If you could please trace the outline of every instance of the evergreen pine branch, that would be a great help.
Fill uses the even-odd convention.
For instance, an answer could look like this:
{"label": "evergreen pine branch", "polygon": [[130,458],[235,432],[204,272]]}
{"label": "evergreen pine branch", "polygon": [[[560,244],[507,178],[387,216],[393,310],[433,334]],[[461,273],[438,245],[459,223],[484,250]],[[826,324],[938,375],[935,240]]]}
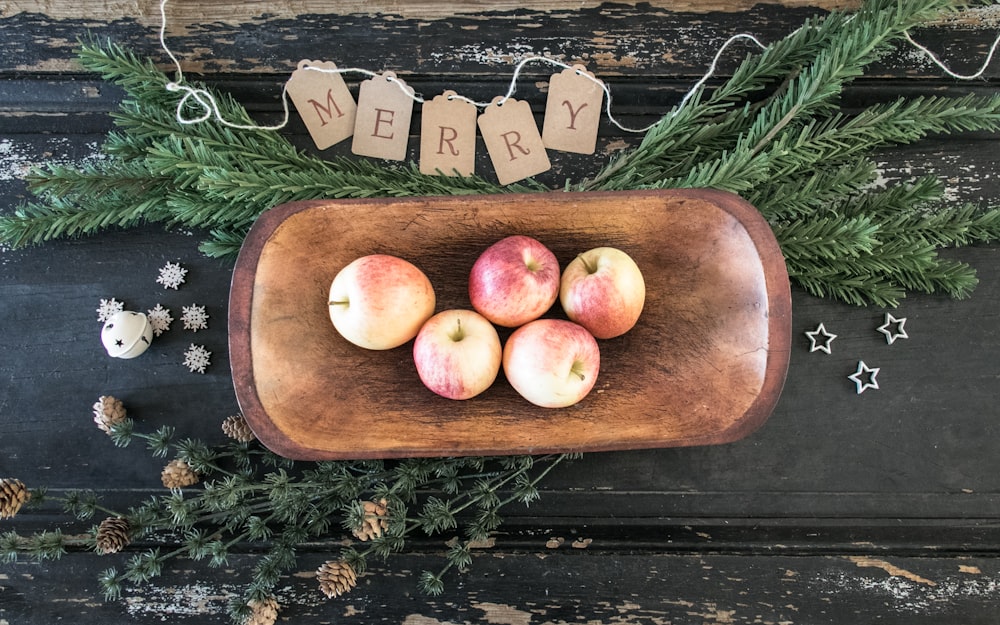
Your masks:
{"label": "evergreen pine branch", "polygon": [[875,105],[848,119],[835,115],[821,122],[813,120],[792,132],[782,134],[768,150],[773,156],[770,161],[773,176],[779,177],[824,164],[848,162],[866,153],[885,146],[912,143],[929,135],[978,130],[997,131],[1000,127],[1000,96],[984,97],[971,95],[960,98],[920,97],[908,101],[901,99],[889,104]]}
{"label": "evergreen pine branch", "polygon": [[241,250],[244,241],[249,229],[216,228],[209,231],[209,237],[199,244],[199,251],[209,257],[216,258],[235,258]]}
{"label": "evergreen pine branch", "polygon": [[970,245],[976,243],[986,243],[1000,239],[1000,209],[984,210],[972,204],[964,204],[956,206],[943,206],[936,209],[922,212],[897,213],[894,217],[884,220],[881,229],[890,236],[904,237],[921,241],[938,248],[945,247]]}
{"label": "evergreen pine branch", "polygon": [[461,195],[495,192],[499,189],[480,184],[478,180],[471,180],[467,188],[457,187],[462,179],[436,185],[437,177],[412,178],[407,174],[393,178],[377,172],[346,175],[341,171],[334,170],[320,176],[308,171],[274,170],[235,172],[222,167],[204,169],[197,185],[210,198],[233,204],[234,208],[221,217],[217,213],[203,216],[201,223],[210,225],[217,221],[242,226],[259,216],[261,206],[269,207],[292,201],[319,199],[390,197],[407,197],[425,195]]}
{"label": "evergreen pine branch", "polygon": [[[406,188],[409,195],[521,192],[544,190],[534,183],[502,187],[475,176],[465,177],[438,177],[421,175],[415,168],[402,167],[394,168],[375,167],[354,159],[323,160],[307,155],[293,146],[278,133],[261,130],[237,130],[212,122],[197,124],[181,124],[175,119],[178,95],[165,89],[169,79],[150,64],[113,44],[105,47],[85,46],[80,50],[85,67],[124,87],[133,99],[125,102],[114,118],[128,136],[139,141],[154,141],[169,138],[198,140],[206,149],[220,154],[235,164],[235,171],[254,163],[262,170],[289,168],[312,171],[322,176],[338,172],[347,179],[356,174],[368,177],[372,170],[388,179],[386,184]],[[238,124],[250,125],[255,123],[246,111],[227,94],[218,92],[200,83],[194,83],[192,87],[208,91],[216,101],[223,118]],[[362,187],[366,181],[363,177],[356,186]],[[133,79],[137,75],[142,75],[141,81]]]}
{"label": "evergreen pine branch", "polygon": [[832,214],[822,217],[809,219],[805,218],[777,224],[773,228],[776,237],[787,260],[792,259],[812,258],[818,260],[837,261],[869,254],[879,243],[880,226],[866,216],[843,219],[838,215]]}
{"label": "evergreen pine branch", "polygon": [[104,160],[84,162],[74,166],[51,164],[35,168],[24,177],[30,191],[42,199],[57,197],[65,201],[88,202],[112,193],[124,196],[135,196],[154,195],[161,192],[170,180],[152,175],[145,167],[142,161],[113,158]]}
{"label": "evergreen pine branch", "polygon": [[638,147],[619,156],[593,178],[582,183],[581,190],[623,190],[670,176],[673,171],[688,169],[695,157],[715,156],[732,148],[753,117],[754,113],[767,103],[775,94],[762,102],[741,104],[740,99],[751,96],[756,92],[777,85],[776,93],[781,93],[790,76],[796,73],[836,36],[839,30],[851,17],[844,12],[834,12],[826,16],[807,20],[803,26],[758,54],[750,55],[742,62],[729,80],[705,98],[703,88],[696,92],[685,105],[675,107],[648,131]]}
{"label": "evergreen pine branch", "polygon": [[827,264],[818,263],[811,259],[805,259],[801,261],[790,260],[786,261],[789,277],[810,294],[817,297],[834,299],[858,306],[872,305],[889,308],[895,308],[906,294],[904,289],[878,275],[867,273],[859,273],[848,267],[837,269],[831,267]]}
{"label": "evergreen pine branch", "polygon": [[76,52],[77,57],[82,66],[89,71],[100,75],[103,80],[119,85],[134,99],[152,102],[158,100],[165,101],[166,85],[170,80],[150,59],[141,57],[113,41],[91,38],[79,43]]}
{"label": "evergreen pine branch", "polygon": [[872,304],[885,307],[897,307],[907,290],[929,293],[944,293],[956,299],[967,298],[977,283],[974,270],[964,263],[940,259],[934,245],[914,236],[891,238],[887,232],[882,243],[874,248],[870,254],[829,260],[816,257],[786,258],[789,276],[811,293],[821,297],[833,297],[857,305]]}
{"label": "evergreen pine branch", "polygon": [[791,80],[788,90],[760,113],[751,128],[740,140],[739,144],[748,147],[753,154],[762,151],[786,127],[794,121],[818,115],[826,115],[836,112],[836,100],[845,85],[863,74],[864,68],[881,57],[890,50],[893,41],[902,37],[907,29],[955,7],[951,0],[912,0],[904,3],[893,0],[872,0],[862,5],[845,28],[844,35],[820,52],[812,63]]}
{"label": "evergreen pine branch", "polygon": [[48,198],[46,203],[31,202],[18,206],[12,214],[0,217],[0,240],[14,248],[18,248],[59,238],[74,237],[89,234],[112,227],[127,228],[138,226],[163,217],[160,201],[154,196],[144,196],[140,198],[123,198],[114,193],[107,196],[96,198],[89,207],[82,208],[75,203],[54,196]]}
{"label": "evergreen pine branch", "polygon": [[648,189],[691,188],[711,188],[729,191],[738,194],[750,191],[767,178],[769,156],[760,154],[752,155],[735,152],[726,152],[721,158],[697,164],[683,175],[673,178],[668,178],[638,187]]}
{"label": "evergreen pine branch", "polygon": [[937,176],[926,175],[903,184],[898,184],[886,188],[872,189],[858,197],[842,198],[837,210],[848,216],[867,214],[883,218],[899,212],[906,212],[912,210],[924,210],[932,204],[940,201],[944,195],[944,184]]}
{"label": "evergreen pine branch", "polygon": [[[755,206],[771,224],[785,220],[807,217],[815,213],[823,214],[830,207],[839,204],[844,198],[858,195],[877,178],[876,165],[868,159],[858,159],[844,164],[817,168],[809,175],[793,175],[772,179],[768,185],[755,187],[744,194],[748,202]],[[866,211],[861,211],[856,214],[865,215]]]}
{"label": "evergreen pine branch", "polygon": [[[861,75],[863,68],[889,50],[891,42],[909,28],[954,7],[950,0],[922,0],[900,4],[890,0],[869,1],[856,13],[849,16],[835,12],[825,18],[808,22],[783,40],[745,62],[708,105],[701,105],[697,96],[683,108],[673,110],[651,129],[637,148],[615,160],[581,188],[622,189],[638,186],[665,187],[667,179],[682,179],[674,165],[686,172],[699,158],[722,158],[749,149],[748,158],[760,151],[783,129],[797,119],[833,112],[836,98],[846,83]],[[766,85],[761,79],[777,69],[787,77],[787,82],[760,107],[748,105],[730,113],[728,118],[713,124],[691,110],[696,108],[708,114],[719,112],[718,105]],[[808,56],[795,54],[789,50],[808,50]],[[667,156],[672,153],[681,157],[679,161]]]}

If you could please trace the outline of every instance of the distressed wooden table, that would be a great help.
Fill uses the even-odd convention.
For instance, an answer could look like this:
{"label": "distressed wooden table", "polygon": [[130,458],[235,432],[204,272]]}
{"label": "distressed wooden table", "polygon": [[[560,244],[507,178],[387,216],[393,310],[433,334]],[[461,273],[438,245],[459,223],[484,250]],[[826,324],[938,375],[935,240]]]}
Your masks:
{"label": "distressed wooden table", "polygon": [[[298,569],[279,584],[283,620],[299,623],[697,624],[708,623],[995,623],[1000,605],[1000,332],[1000,249],[994,244],[949,253],[977,267],[981,283],[967,302],[931,296],[911,296],[892,314],[907,318],[908,339],[889,345],[877,330],[886,311],[817,300],[793,288],[793,340],[790,372],[778,407],[760,430],[739,442],[717,446],[591,454],[549,476],[539,503],[506,511],[507,522],[467,572],[451,576],[445,594],[432,598],[419,594],[413,572],[437,566],[445,546],[438,540],[419,541],[384,565],[376,561],[351,594],[329,601],[316,592],[311,572],[340,546],[336,539],[300,553]],[[218,423],[236,407],[226,356],[226,298],[233,265],[199,255],[197,233],[152,228],[0,252],[0,473],[54,491],[90,487],[124,505],[160,491],[159,464],[138,445],[119,450],[91,423],[90,404],[101,394],[113,394],[150,425],[172,424],[181,435],[222,441]],[[483,100],[505,91],[514,60],[528,53],[582,61],[612,85],[618,117],[632,125],[644,125],[675,103],[702,73],[725,38],[746,31],[770,42],[795,28],[809,15],[846,2],[657,1],[643,4],[388,2],[178,2],[170,6],[167,36],[186,69],[231,92],[264,122],[278,119],[280,85],[301,58],[322,58],[375,70],[392,69],[425,95],[457,86],[468,96]],[[157,2],[31,2],[0,2],[0,211],[10,211],[27,197],[21,177],[31,165],[91,158],[121,93],[77,68],[72,49],[80,37],[108,38],[163,61],[157,38]],[[259,555],[239,553],[222,569],[177,561],[153,585],[128,587],[121,602],[103,603],[96,577],[110,560],[74,551],[57,563],[0,564],[0,624],[152,622],[223,623],[225,603]],[[191,335],[171,331],[140,361],[111,361],[100,347],[94,308],[111,296],[133,307],[204,305],[212,319],[197,340],[214,353],[206,375],[191,374],[180,364]],[[939,138],[883,153],[880,173],[888,184],[926,172],[942,177],[954,201],[998,202],[1000,153],[995,136],[974,134]],[[849,108],[900,94],[994,92],[1000,84],[1000,65],[972,84],[947,79],[909,48],[901,48],[850,89],[843,103]],[[920,39],[967,73],[979,65],[1000,24],[997,4],[919,32]],[[595,171],[609,154],[638,140],[604,123],[596,157],[554,155],[549,184]],[[0,530],[83,529],[54,507],[0,522]],[[191,271],[181,291],[163,291],[153,280],[166,261],[180,262]],[[849,376],[860,359],[880,368],[879,390],[857,395]],[[822,322],[838,336],[833,354],[810,353],[804,332]],[[538,104],[551,67],[527,67],[518,94]],[[306,148],[306,131],[294,118],[287,135]],[[736,52],[722,61],[721,75],[733,69]]]}

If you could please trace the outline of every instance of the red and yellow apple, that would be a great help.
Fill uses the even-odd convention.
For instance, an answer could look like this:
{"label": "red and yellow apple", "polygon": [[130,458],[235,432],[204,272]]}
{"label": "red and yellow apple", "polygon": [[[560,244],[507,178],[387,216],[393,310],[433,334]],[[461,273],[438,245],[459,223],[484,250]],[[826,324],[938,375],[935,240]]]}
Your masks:
{"label": "red and yellow apple", "polygon": [[473,265],[469,280],[469,296],[474,309],[495,324],[506,327],[516,327],[538,318],[550,309],[558,297],[560,274],[557,258],[548,248],[536,239],[522,235],[514,235],[501,239],[482,252]]}
{"label": "red and yellow apple", "polygon": [[434,290],[427,276],[413,264],[399,257],[382,254],[374,254],[357,258],[339,271],[331,283],[328,302],[331,321],[338,332],[348,341],[363,348],[378,350],[390,349],[401,345],[414,338],[433,313],[436,302]]}
{"label": "red and yellow apple", "polygon": [[580,254],[566,266],[561,278],[559,300],[568,318],[588,329],[597,339],[607,339],[619,336],[630,330],[637,322],[644,306],[646,289],[642,273],[632,258],[624,251],[610,247],[598,247]]}
{"label": "red and yellow apple", "polygon": [[504,347],[502,364],[507,379],[519,394],[533,404],[548,408],[558,408],[572,405],[583,399],[594,387],[600,368],[600,353],[598,345],[592,334],[579,324],[559,319],[539,319],[521,326],[510,335]]}
{"label": "red and yellow apple", "polygon": [[413,348],[413,357],[419,377],[426,387],[437,394],[450,399],[462,400],[471,398],[481,393],[491,386],[497,377],[501,365],[502,347],[497,331],[486,318],[471,310],[454,309],[441,312],[430,318],[422,327],[416,337]]}

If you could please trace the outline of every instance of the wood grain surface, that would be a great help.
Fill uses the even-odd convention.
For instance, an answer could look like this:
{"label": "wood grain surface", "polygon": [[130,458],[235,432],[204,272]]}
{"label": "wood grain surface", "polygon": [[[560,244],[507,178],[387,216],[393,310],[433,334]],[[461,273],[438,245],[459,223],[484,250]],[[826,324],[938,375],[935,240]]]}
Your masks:
{"label": "wood grain surface", "polygon": [[[761,214],[737,196],[715,190],[513,195],[295,203],[270,210],[251,231],[235,270],[230,301],[230,354],[238,400],[259,438],[275,452],[301,459],[471,455],[593,451],[733,442],[762,424],[777,401],[787,368],[791,325],[789,285],[779,247]],[[439,397],[422,386],[412,362],[412,343],[384,353],[361,349],[339,337],[329,320],[326,295],[334,275],[355,258],[372,253],[392,254],[414,262],[432,279],[440,310],[468,307],[468,274],[479,253],[501,237],[524,233],[543,242],[555,253],[562,267],[583,251],[606,244],[627,251],[642,269],[647,287],[646,304],[638,325],[624,336],[600,342],[602,367],[593,393],[575,406],[555,410],[536,407],[518,396],[503,377],[477,398],[458,402]],[[557,305],[547,316],[561,315]]]}

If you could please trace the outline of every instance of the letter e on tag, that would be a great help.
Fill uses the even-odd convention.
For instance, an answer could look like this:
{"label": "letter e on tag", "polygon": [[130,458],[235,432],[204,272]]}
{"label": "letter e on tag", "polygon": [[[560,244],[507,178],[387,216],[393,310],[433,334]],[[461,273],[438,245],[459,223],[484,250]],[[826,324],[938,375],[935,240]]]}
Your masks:
{"label": "letter e on tag", "polygon": [[477,110],[475,104],[462,98],[456,97],[456,92],[448,90],[425,103],[422,108],[420,151],[420,172],[429,175],[435,174],[468,176],[474,174],[475,162],[476,125]]}
{"label": "letter e on tag", "polygon": [[351,152],[358,155],[401,161],[405,160],[413,105],[413,89],[408,86],[391,71],[361,82],[358,100],[358,109]]}
{"label": "letter e on tag", "polygon": [[351,136],[354,132],[356,111],[356,104],[341,74],[332,72],[337,69],[335,63],[301,60],[286,86],[286,90],[300,115],[318,149],[325,149]]}
{"label": "letter e on tag", "polygon": [[582,154],[593,154],[596,149],[596,142],[604,92],[602,85],[596,79],[583,65],[574,65],[572,69],[567,69],[551,76],[543,125],[543,140],[546,147],[551,149]]}
{"label": "letter e on tag", "polygon": [[506,185],[546,171],[551,167],[546,151],[528,103],[511,98],[505,99],[498,95],[478,118],[478,124],[500,184]]}

